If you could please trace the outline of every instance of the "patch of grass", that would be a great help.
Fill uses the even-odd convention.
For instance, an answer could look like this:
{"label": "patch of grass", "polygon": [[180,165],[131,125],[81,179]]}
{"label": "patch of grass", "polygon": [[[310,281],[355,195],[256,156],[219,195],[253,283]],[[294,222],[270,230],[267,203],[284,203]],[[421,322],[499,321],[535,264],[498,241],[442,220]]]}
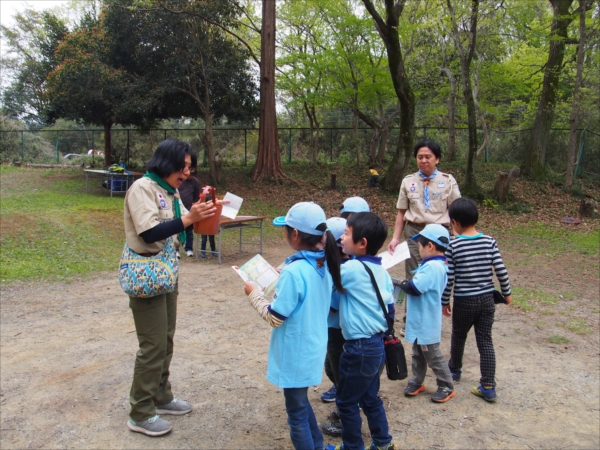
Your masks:
{"label": "patch of grass", "polygon": [[552,336],[548,339],[549,344],[550,343],[555,344],[566,344],[570,342],[568,338],[562,336],[556,335]]}
{"label": "patch of grass", "polygon": [[571,331],[581,335],[586,335],[590,333],[590,327],[586,321],[582,319],[573,318],[569,318],[564,324],[565,328]]}
{"label": "patch of grass", "polygon": [[[530,310],[534,309],[536,305],[540,304],[548,306],[556,305],[560,299],[559,294],[555,293],[551,294],[541,291],[529,291],[520,287],[515,287],[513,290],[514,297],[513,302],[523,310]],[[567,295],[563,295],[564,298]]]}
{"label": "patch of grass", "polygon": [[123,197],[110,197],[97,194],[85,194],[85,181],[81,169],[22,170],[1,166],[0,171],[2,178],[2,209],[0,215],[2,222],[0,265],[0,278],[3,283],[17,280],[40,279],[63,279],[99,271],[116,270],[124,242],[123,223]]}
{"label": "patch of grass", "polygon": [[600,308],[596,308],[592,310],[592,313],[596,314],[600,314]]}
{"label": "patch of grass", "polygon": [[539,310],[540,314],[545,315],[554,315],[554,312],[549,310]]}

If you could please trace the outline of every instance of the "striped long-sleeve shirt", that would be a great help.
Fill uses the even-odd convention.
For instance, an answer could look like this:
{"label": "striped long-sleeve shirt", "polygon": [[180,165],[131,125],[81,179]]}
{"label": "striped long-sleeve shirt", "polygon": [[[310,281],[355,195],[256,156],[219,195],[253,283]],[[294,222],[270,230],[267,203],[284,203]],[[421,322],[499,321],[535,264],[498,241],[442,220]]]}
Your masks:
{"label": "striped long-sleeve shirt", "polygon": [[455,297],[475,296],[494,291],[493,275],[492,268],[500,284],[503,296],[511,295],[511,289],[507,270],[504,264],[496,242],[492,237],[481,234],[474,236],[465,236],[459,235],[456,239],[452,240],[445,254],[448,265],[448,281],[442,297],[442,305],[448,305],[453,286]]}

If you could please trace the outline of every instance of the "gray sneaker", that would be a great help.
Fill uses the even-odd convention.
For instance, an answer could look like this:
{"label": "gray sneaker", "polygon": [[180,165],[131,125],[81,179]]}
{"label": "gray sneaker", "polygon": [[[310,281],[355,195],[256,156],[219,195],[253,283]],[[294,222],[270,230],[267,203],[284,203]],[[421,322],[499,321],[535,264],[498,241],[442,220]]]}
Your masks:
{"label": "gray sneaker", "polygon": [[172,425],[170,422],[163,419],[158,415],[156,415],[149,419],[142,421],[137,422],[130,418],[127,423],[128,428],[133,431],[145,434],[149,436],[160,436],[165,434],[171,431]]}
{"label": "gray sneaker", "polygon": [[190,404],[184,401],[174,398],[171,402],[165,405],[156,406],[156,414],[184,415],[192,411],[192,408]]}
{"label": "gray sneaker", "polygon": [[339,422],[323,422],[320,426],[321,429],[323,433],[329,436],[336,437],[341,437],[342,433],[342,429],[341,422],[337,421]]}

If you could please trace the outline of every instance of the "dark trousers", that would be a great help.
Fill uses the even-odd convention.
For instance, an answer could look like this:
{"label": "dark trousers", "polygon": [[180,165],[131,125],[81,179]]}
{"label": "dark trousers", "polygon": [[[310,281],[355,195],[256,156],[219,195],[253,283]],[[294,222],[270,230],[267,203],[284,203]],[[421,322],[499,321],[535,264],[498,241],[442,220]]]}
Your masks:
{"label": "dark trousers", "polygon": [[377,187],[379,186],[378,179],[379,181],[379,176],[374,176],[371,176],[368,182],[368,187]]}
{"label": "dark trousers", "polygon": [[210,244],[211,251],[215,252],[215,239],[214,235],[202,235],[201,242],[201,250],[204,251],[206,250],[207,239],[207,237]]}
{"label": "dark trousers", "polygon": [[339,367],[340,358],[343,351],[343,346],[345,342],[341,329],[337,328],[328,328],[328,335],[327,352],[325,362],[325,372],[330,381],[337,387],[340,378]]}
{"label": "dark trousers", "polygon": [[495,306],[492,293],[469,297],[454,297],[452,316],[451,358],[449,364],[452,371],[461,369],[466,339],[471,327],[474,327],[477,346],[480,354],[480,369],[481,375],[480,382],[481,386],[496,386],[495,379],[496,358],[492,338],[492,327],[494,322]]}
{"label": "dark trousers", "polygon": [[139,345],[139,349],[136,356],[133,379],[130,392],[131,411],[129,416],[136,421],[142,421],[155,416],[155,407],[164,405],[174,400],[169,379],[169,369],[173,351],[173,340],[175,332],[177,303],[177,287],[174,292],[149,298],[130,297],[130,307],[132,311]]}
{"label": "dark trousers", "polygon": [[186,232],[186,236],[185,251],[189,251],[187,250],[193,251],[194,239],[193,225],[189,225],[185,230]]}

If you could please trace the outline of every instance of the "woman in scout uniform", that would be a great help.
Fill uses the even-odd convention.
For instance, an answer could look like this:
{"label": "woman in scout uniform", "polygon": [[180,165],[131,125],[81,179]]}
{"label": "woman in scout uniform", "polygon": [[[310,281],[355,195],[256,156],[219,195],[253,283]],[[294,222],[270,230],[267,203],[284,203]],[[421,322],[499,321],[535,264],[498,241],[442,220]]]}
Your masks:
{"label": "woman in scout uniform", "polygon": [[388,246],[389,253],[393,254],[395,248],[400,242],[403,233],[408,245],[411,257],[405,261],[406,280],[411,280],[416,269],[421,261],[417,243],[411,238],[420,233],[427,224],[440,224],[446,227],[450,226],[448,208],[453,201],[460,197],[459,187],[455,179],[452,175],[438,171],[437,167],[441,158],[441,150],[439,145],[433,141],[420,141],[414,147],[414,155],[417,161],[419,171],[413,174],[407,175],[402,182],[396,207],[398,211],[392,240]]}
{"label": "woman in scout uniform", "polygon": [[[180,201],[177,189],[190,174],[192,145],[175,139],[168,139],[160,143],[147,165],[147,172],[144,177],[134,182],[126,194],[124,204],[124,224],[127,243],[132,250],[141,255],[149,257],[161,251],[168,237],[174,236],[176,248],[185,244],[185,228],[196,222],[215,215],[216,208],[212,202],[193,204],[189,212]],[[172,428],[171,423],[161,418],[159,414],[183,415],[190,412],[192,408],[188,403],[174,398],[169,381],[169,367],[173,351],[173,339],[175,331],[177,299],[178,292],[176,286],[173,292],[147,298],[129,297],[139,344],[130,394],[131,412],[127,424],[129,429],[151,436],[158,436],[168,433]]]}

